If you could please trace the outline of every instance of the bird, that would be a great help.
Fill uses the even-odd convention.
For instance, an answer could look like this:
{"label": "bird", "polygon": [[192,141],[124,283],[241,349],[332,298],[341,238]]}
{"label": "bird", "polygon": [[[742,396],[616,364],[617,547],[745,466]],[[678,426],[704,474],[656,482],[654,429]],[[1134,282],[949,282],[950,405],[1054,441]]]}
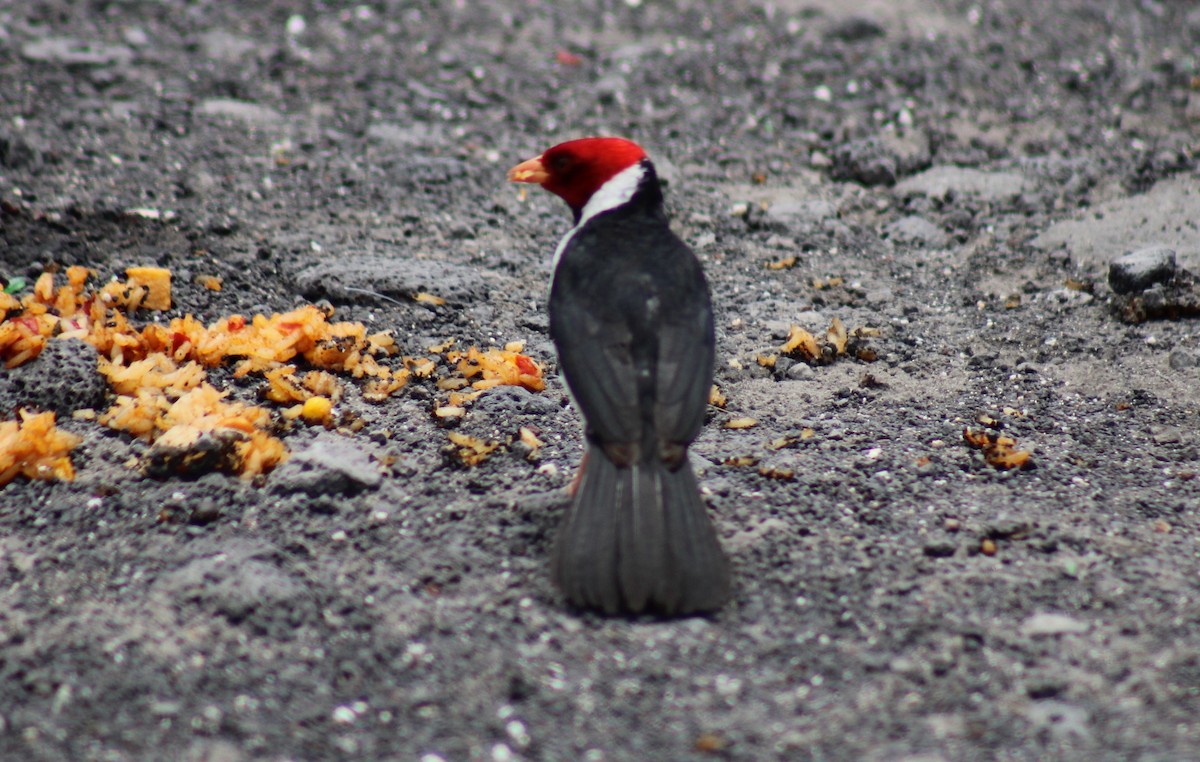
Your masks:
{"label": "bird", "polygon": [[731,570],[700,492],[687,450],[704,426],[715,363],[714,314],[708,285],[700,260],[670,228],[661,185],[647,152],[634,141],[616,137],[587,137],[560,143],[510,169],[509,181],[535,184],[564,199],[575,222],[555,249],[548,305],[549,327],[562,377],[584,424],[585,450],[575,482],[573,495],[551,553],[551,578],[572,606],[608,615],[698,615],[717,611],[731,598]]}

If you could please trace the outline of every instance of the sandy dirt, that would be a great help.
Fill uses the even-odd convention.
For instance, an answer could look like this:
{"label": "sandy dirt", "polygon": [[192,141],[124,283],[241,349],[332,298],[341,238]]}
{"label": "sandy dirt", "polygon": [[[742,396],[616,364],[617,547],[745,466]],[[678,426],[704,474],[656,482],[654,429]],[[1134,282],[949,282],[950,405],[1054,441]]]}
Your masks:
{"label": "sandy dirt", "polygon": [[[18,480],[0,489],[0,758],[15,760],[691,760],[1200,760],[1200,437],[1200,334],[1186,312],[1127,323],[1129,298],[1166,299],[1200,267],[1200,10],[1189,0],[642,2],[96,2],[0,2],[0,277],[33,280],[49,266],[88,265],[104,280],[140,264],[174,272],[174,308],[135,320],[268,314],[323,300],[417,355],[448,339],[487,348],[519,340],[548,373],[545,392],[502,387],[479,398],[454,430],[432,415],[444,392],[417,379],[383,403],[368,403],[352,377],[336,413],[359,429],[280,426],[292,459],[257,481],[221,473],[153,479],[143,469],[146,444],[69,411],[111,402],[82,346],[68,345],[0,378],[0,417],[27,405],[62,409],[61,426],[79,435],[73,483]],[[544,309],[551,251],[570,220],[558,199],[506,184],[504,170],[560,140],[600,132],[642,141],[665,177],[674,225],[706,264],[718,312],[719,385],[725,397],[693,449],[703,488],[736,572],[735,600],[716,616],[675,621],[604,619],[567,610],[547,579],[547,555],[580,450],[579,423],[556,376]],[[1175,251],[1176,267],[1145,295],[1116,296],[1108,283],[1111,259],[1156,245]],[[811,363],[779,355],[792,324],[822,336],[834,320],[867,333],[850,353]],[[469,469],[446,455],[449,430],[507,442],[524,426],[545,444],[534,453],[514,442]],[[965,427],[1012,437],[1033,467],[1001,470],[963,440]],[[262,378],[234,379],[228,368],[212,372],[233,398],[258,402]]]}

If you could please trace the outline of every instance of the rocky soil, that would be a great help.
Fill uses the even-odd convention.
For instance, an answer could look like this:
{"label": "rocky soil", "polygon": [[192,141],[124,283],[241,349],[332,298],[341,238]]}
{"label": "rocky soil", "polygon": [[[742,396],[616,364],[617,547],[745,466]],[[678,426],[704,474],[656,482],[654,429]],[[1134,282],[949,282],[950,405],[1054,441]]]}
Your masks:
{"label": "rocky soil", "polygon": [[[81,437],[73,483],[15,481],[0,490],[0,758],[18,760],[797,760],[1200,760],[1200,346],[1193,272],[1200,272],[1200,12],[1190,0],[851,0],[548,2],[81,2],[34,0],[0,5],[0,275],[32,280],[48,266],[86,264],[106,279],[132,265],[163,265],[175,273],[174,309],[139,320],[276,312],[327,299],[339,318],[393,331],[407,354],[447,340],[493,347],[517,340],[554,375],[544,309],[550,252],[570,221],[558,199],[507,185],[504,170],[561,139],[606,132],[646,144],[666,181],[675,225],[706,263],[719,313],[719,384],[727,399],[694,447],[703,486],[737,575],[736,599],[717,616],[676,621],[604,619],[567,610],[546,578],[547,554],[580,449],[578,421],[556,379],[540,394],[502,387],[474,403],[459,430],[502,441],[527,426],[546,444],[535,454],[515,443],[468,469],[448,458],[433,385],[416,381],[381,405],[364,402],[353,379],[339,412],[366,422],[357,432],[295,426],[283,434],[293,458],[266,477],[149,478],[137,465],[147,446],[89,420],[59,419]],[[66,411],[105,402],[85,346],[66,343],[20,371],[0,371],[0,416],[24,404]],[[853,351],[811,363],[778,354],[793,324],[822,336],[834,319],[867,333]],[[962,436],[968,427],[1029,452],[1027,468],[1001,469]],[[226,379],[233,397],[256,400],[257,381]],[[447,299],[439,306],[412,299],[423,290]],[[197,282],[221,276],[219,294]]]}

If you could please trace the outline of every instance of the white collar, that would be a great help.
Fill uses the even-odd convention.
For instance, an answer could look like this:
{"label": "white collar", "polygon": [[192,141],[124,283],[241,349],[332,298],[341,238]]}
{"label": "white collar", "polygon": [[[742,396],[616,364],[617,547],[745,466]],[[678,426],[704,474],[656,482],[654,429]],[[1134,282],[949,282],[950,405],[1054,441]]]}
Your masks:
{"label": "white collar", "polygon": [[552,262],[552,267],[556,268],[567,245],[573,236],[593,217],[627,203],[633,197],[646,173],[646,169],[643,162],[639,161],[616,174],[604,183],[589,199],[581,211],[579,220],[574,227],[565,234],[556,248]]}

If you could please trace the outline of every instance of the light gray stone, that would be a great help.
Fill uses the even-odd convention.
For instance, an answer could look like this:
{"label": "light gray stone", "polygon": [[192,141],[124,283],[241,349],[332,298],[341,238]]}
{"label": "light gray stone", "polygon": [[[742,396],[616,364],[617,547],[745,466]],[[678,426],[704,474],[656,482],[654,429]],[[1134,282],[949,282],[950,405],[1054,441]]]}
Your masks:
{"label": "light gray stone", "polygon": [[1022,175],[1009,172],[987,172],[975,169],[952,166],[940,166],[931,168],[919,174],[906,179],[897,184],[895,190],[899,195],[924,195],[930,198],[941,200],[953,195],[974,197],[990,201],[1001,200],[1019,195],[1026,189],[1027,183]]}
{"label": "light gray stone", "polygon": [[1087,632],[1089,628],[1088,623],[1064,614],[1049,612],[1040,612],[1030,617],[1023,622],[1020,628],[1021,634],[1027,637],[1042,637],[1073,634],[1081,634]]}

